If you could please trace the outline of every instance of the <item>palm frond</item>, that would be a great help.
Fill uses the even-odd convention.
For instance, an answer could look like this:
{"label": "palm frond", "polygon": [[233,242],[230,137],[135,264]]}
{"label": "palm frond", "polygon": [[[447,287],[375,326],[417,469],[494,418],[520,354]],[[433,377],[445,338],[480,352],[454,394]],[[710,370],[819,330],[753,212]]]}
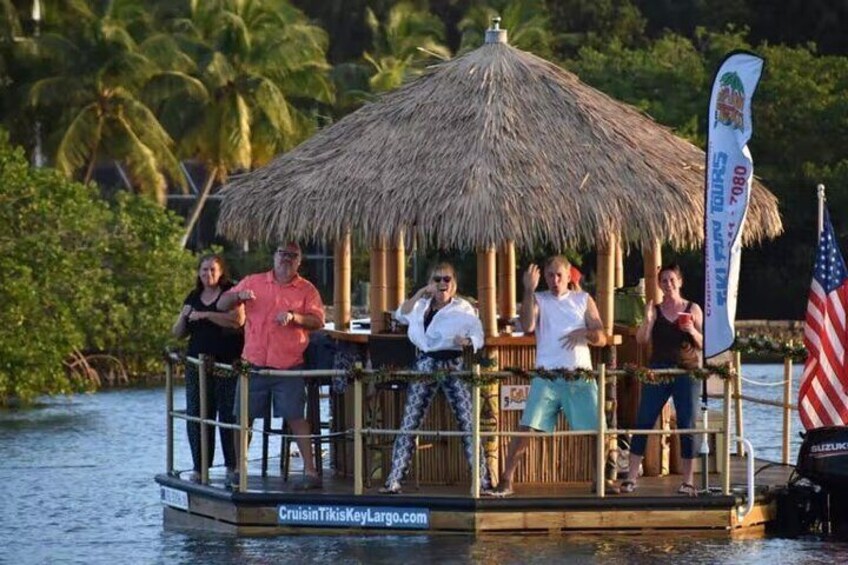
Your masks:
{"label": "palm frond", "polygon": [[235,81],[237,74],[235,69],[223,54],[219,52],[215,52],[209,62],[203,70],[204,80],[213,88],[219,88]]}
{"label": "palm frond", "polygon": [[94,98],[93,91],[83,81],[81,77],[61,75],[42,79],[37,81],[31,85],[27,97],[28,104],[37,107],[66,106],[73,101],[79,105],[90,103]]}
{"label": "palm frond", "polygon": [[175,39],[172,35],[165,33],[156,33],[146,38],[139,46],[139,52],[153,62],[161,69],[186,73],[196,71],[197,66],[194,59],[186,54],[180,47]]}
{"label": "palm frond", "polygon": [[219,132],[219,158],[227,170],[247,169],[250,165],[251,159],[250,110],[244,98],[237,93],[232,93],[228,101],[221,109],[221,120]]}
{"label": "palm frond", "polygon": [[122,93],[120,99],[123,109],[123,116],[126,127],[130,128],[144,145],[151,150],[156,161],[158,168],[165,171],[168,175],[183,191],[187,191],[187,184],[179,166],[179,162],[173,152],[174,142],[148,107],[131,96]]}
{"label": "palm frond", "polygon": [[113,47],[111,48],[119,47],[123,50],[128,51],[135,51],[137,46],[135,41],[127,30],[123,22],[106,18],[101,21],[101,32],[105,41]]}
{"label": "palm frond", "polygon": [[227,11],[223,11],[219,16],[218,29],[215,39],[215,45],[217,49],[224,52],[234,54],[245,54],[250,51],[251,39],[251,35],[243,19],[235,13]]}
{"label": "palm frond", "polygon": [[58,148],[56,158],[56,168],[69,177],[73,177],[76,171],[88,164],[93,157],[95,151],[101,141],[102,135],[102,123],[98,106],[93,103],[80,110],[64,134]]}
{"label": "palm frond", "polygon": [[291,116],[288,111],[288,104],[282,91],[272,82],[266,79],[259,79],[258,83],[251,93],[253,101],[258,109],[267,117],[272,126],[284,136],[292,135],[293,131],[293,124]]}
{"label": "palm frond", "polygon": [[103,87],[110,88],[124,87],[134,91],[140,90],[148,80],[157,70],[156,66],[148,59],[141,54],[126,52],[117,55],[109,59],[99,70],[97,75],[98,83]]}
{"label": "palm frond", "polygon": [[156,106],[171,98],[180,97],[184,102],[187,97],[190,102],[205,104],[209,101],[209,93],[202,81],[182,72],[168,71],[154,74],[147,82],[142,89],[142,99],[152,106]]}
{"label": "palm frond", "polygon": [[122,117],[117,117],[116,121],[122,131],[126,145],[126,149],[121,155],[117,155],[128,170],[131,181],[137,186],[139,192],[150,195],[163,206],[166,200],[167,183],[164,175],[160,172],[157,159],[151,148],[144,144],[136,134],[131,125]]}

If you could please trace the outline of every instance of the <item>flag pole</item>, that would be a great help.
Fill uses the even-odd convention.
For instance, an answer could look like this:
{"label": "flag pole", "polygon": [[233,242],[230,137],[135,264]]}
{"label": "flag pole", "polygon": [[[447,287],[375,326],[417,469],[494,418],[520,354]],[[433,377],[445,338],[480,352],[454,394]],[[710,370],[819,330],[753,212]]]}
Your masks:
{"label": "flag pole", "polygon": [[817,234],[817,243],[821,235],[823,230],[824,212],[824,207],[826,199],[825,192],[825,184],[817,184],[817,204],[818,220],[817,227],[818,227]]}

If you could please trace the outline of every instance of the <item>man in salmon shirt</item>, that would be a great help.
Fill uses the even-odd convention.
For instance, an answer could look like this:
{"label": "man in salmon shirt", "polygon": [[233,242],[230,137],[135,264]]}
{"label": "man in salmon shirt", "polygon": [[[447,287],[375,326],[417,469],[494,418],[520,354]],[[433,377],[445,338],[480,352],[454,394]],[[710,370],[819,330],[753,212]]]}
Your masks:
{"label": "man in salmon shirt", "polygon": [[[274,255],[274,268],[270,271],[248,276],[219,298],[219,310],[229,310],[243,303],[245,310],[245,342],[242,357],[257,369],[296,370],[304,369],[304,353],[309,343],[309,331],[322,328],[324,324],[324,307],[317,289],[310,282],[296,274],[301,262],[301,249],[296,242],[278,245]],[[307,436],[312,432],[304,416],[305,400],[305,384],[303,378],[261,376],[251,373],[249,380],[249,417],[251,427],[254,419],[264,414],[269,402],[273,404],[275,416],[284,418],[296,435]],[[322,483],[314,465],[311,441],[305,437],[296,440],[303,458],[305,475],[295,488],[301,490],[322,488]],[[236,406],[240,403],[237,389]]]}

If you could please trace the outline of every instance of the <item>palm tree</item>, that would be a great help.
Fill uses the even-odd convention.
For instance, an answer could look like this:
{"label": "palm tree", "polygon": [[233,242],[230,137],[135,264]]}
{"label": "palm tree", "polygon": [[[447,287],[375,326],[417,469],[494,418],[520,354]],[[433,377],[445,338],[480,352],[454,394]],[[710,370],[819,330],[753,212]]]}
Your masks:
{"label": "palm tree", "polygon": [[442,42],[445,36],[443,23],[435,16],[425,11],[418,10],[409,2],[402,2],[393,6],[382,23],[370,8],[366,11],[366,21],[372,33],[374,48],[373,52],[367,52],[362,56],[373,67],[374,72],[369,81],[373,92],[382,92],[394,89],[401,85],[408,76],[423,73],[423,63],[433,59],[448,60],[451,56],[451,51]]}
{"label": "palm tree", "polygon": [[140,52],[137,44],[125,27],[125,22],[115,16],[116,11],[130,9],[133,0],[109,2],[102,14],[83,15],[65,35],[50,31],[32,39],[32,53],[47,65],[46,76],[37,79],[28,89],[28,102],[37,109],[53,109],[60,118],[54,132],[59,141],[55,145],[55,166],[69,177],[76,177],[82,170],[82,181],[87,182],[91,179],[96,163],[113,158],[125,167],[130,183],[142,193],[148,194],[164,205],[167,188],[165,173],[180,186],[185,186],[178,162],[172,151],[173,142],[152,112],[138,97],[141,87],[160,70],[153,61]]}
{"label": "palm tree", "polygon": [[145,89],[145,98],[158,109],[158,115],[177,141],[182,157],[200,160],[205,165],[207,176],[196,203],[188,218],[183,243],[187,241],[214,184],[224,182],[231,173],[264,164],[277,154],[293,147],[311,134],[316,126],[315,110],[333,103],[333,89],[327,73],[326,52],[329,40],[323,30],[308,23],[304,15],[283,0],[208,0],[192,3],[190,16],[170,21],[171,38],[151,37],[145,47],[152,50],[154,45],[171,60],[179,60],[166,44],[173,40],[172,47],[193,63],[193,68],[181,68],[152,77]]}

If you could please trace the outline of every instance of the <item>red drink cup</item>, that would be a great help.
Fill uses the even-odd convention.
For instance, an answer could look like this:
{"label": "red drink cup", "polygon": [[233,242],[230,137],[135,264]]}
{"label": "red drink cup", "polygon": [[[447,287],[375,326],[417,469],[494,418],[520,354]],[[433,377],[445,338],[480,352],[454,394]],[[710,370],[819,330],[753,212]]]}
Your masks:
{"label": "red drink cup", "polygon": [[691,313],[683,312],[678,314],[677,323],[678,327],[682,327],[690,322],[691,322],[692,317]]}

